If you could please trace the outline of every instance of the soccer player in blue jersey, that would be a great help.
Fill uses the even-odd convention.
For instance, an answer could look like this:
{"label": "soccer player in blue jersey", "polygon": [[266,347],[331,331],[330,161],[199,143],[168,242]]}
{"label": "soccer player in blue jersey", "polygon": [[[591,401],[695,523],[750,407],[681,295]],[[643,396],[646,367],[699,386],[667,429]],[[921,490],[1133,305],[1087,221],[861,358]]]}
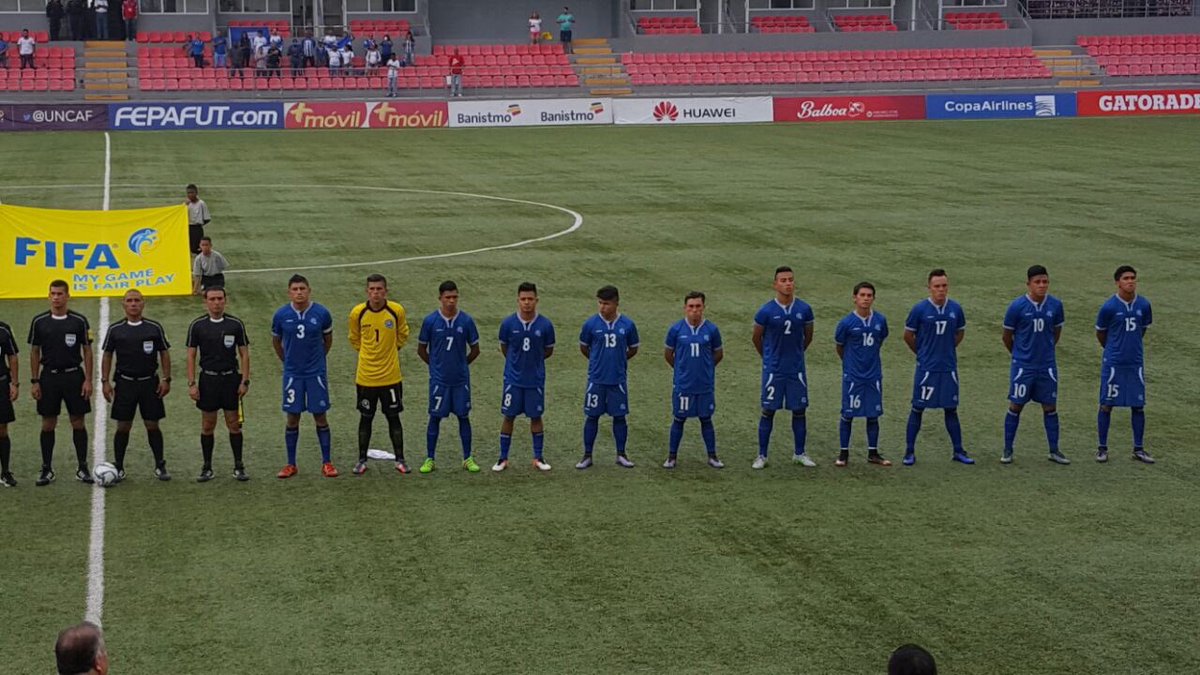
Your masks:
{"label": "soccer player in blue jersey", "polygon": [[912,408],[908,419],[904,465],[910,466],[915,463],[915,443],[921,427],[923,410],[940,408],[944,410],[945,425],[953,447],[952,460],[971,465],[974,461],[963,448],[961,427],[957,411],[959,400],[959,387],[956,350],[965,335],[966,320],[962,307],[955,301],[948,298],[949,283],[945,270],[938,268],[929,273],[927,283],[930,295],[912,308],[905,323],[904,341],[917,358],[913,387]]}
{"label": "soccer player in blue jersey", "polygon": [[612,419],[612,429],[617,453],[616,464],[630,469],[635,465],[628,457],[626,451],[628,428],[626,417],[628,413],[627,362],[637,354],[640,342],[636,326],[632,320],[619,313],[619,293],[616,287],[609,285],[597,290],[598,312],[585,322],[580,331],[580,351],[589,361],[587,386],[584,403],[585,420],[583,433],[584,455],[575,467],[581,470],[591,467],[594,445],[598,433],[600,416],[607,413]]}
{"label": "soccer player in blue jersey", "polygon": [[1102,305],[1096,323],[1097,338],[1103,347],[1099,408],[1097,425],[1099,442],[1096,458],[1097,462],[1106,462],[1108,457],[1107,439],[1113,407],[1130,407],[1133,441],[1133,459],[1152,465],[1155,460],[1144,450],[1145,406],[1144,353],[1143,341],[1145,333],[1152,323],[1151,302],[1137,294],[1137,272],[1132,266],[1124,265],[1115,270],[1114,277],[1118,291]]}
{"label": "soccer player in blue jersey", "polygon": [[704,318],[706,299],[704,292],[694,291],[687,294],[684,300],[685,318],[678,321],[669,328],[665,341],[665,359],[674,369],[672,399],[673,421],[670,431],[669,455],[662,467],[669,469],[676,468],[678,449],[683,436],[685,420],[690,417],[698,417],[710,467],[720,469],[725,467],[717,455],[715,431],[712,420],[715,409],[715,368],[723,358],[723,344],[720,332],[716,325]]}
{"label": "soccer player in blue jersey", "polygon": [[840,454],[834,465],[842,468],[848,464],[853,417],[865,417],[868,443],[868,462],[883,466],[890,466],[891,462],[883,457],[878,451],[879,419],[883,412],[881,348],[889,333],[886,318],[883,314],[874,311],[875,287],[868,281],[857,283],[853,290],[854,310],[839,322],[835,330],[835,348],[842,365],[842,408],[840,420]]}
{"label": "soccer player in blue jersey", "polygon": [[501,412],[503,417],[500,434],[499,460],[492,468],[496,473],[507,469],[515,417],[522,414],[530,419],[533,454],[533,466],[540,471],[550,471],[551,465],[544,460],[544,427],[543,418],[545,399],[546,360],[552,356],[555,344],[555,332],[551,321],[537,312],[538,292],[535,284],[523,281],[518,288],[518,311],[504,320],[499,329],[500,349],[505,358]]}
{"label": "soccer player in blue jersey", "polygon": [[469,366],[480,354],[479,335],[473,317],[458,309],[459,291],[454,281],[445,281],[439,287],[440,309],[427,316],[422,323],[418,339],[418,356],[429,366],[429,421],[427,429],[427,458],[418,471],[425,475],[435,470],[435,455],[441,420],[452,413],[458,418],[464,469],[472,473],[480,472],[480,468],[472,456],[472,430],[469,417],[471,398]]}
{"label": "soccer player in blue jersey", "polygon": [[282,408],[287,415],[285,434],[287,463],[276,476],[283,480],[297,474],[296,457],[301,413],[308,412],[312,414],[322,455],[322,475],[331,478],[339,475],[331,460],[331,436],[326,414],[331,405],[326,370],[326,356],[332,345],[332,316],[325,307],[310,300],[311,290],[308,280],[304,276],[297,274],[290,277],[288,289],[291,302],[277,310],[272,321],[272,341],[275,352],[283,364]]}
{"label": "soccer player in blue jersey", "polygon": [[768,448],[776,411],[784,407],[793,413],[791,421],[794,440],[793,461],[807,467],[817,466],[806,454],[806,409],[808,405],[808,385],[805,364],[805,353],[813,338],[814,315],[810,306],[794,296],[795,278],[791,267],[781,266],[775,269],[774,282],[775,298],[761,307],[755,315],[752,339],[755,349],[762,358],[761,406],[762,414],[759,423],[759,452],[751,467],[755,469],[764,469],[768,462]]}
{"label": "soccer player in blue jersey", "polygon": [[1049,278],[1046,268],[1041,265],[1033,265],[1027,271],[1027,293],[1011,303],[1004,317],[1002,341],[1012,356],[1010,375],[1009,406],[1004,425],[1005,437],[1001,462],[1008,465],[1013,459],[1013,445],[1024,405],[1032,400],[1042,404],[1045,430],[1049,447],[1049,461],[1064,465],[1071,463],[1059,450],[1059,421],[1056,410],[1058,379],[1055,350],[1065,319],[1063,305],[1059,299],[1048,294]]}

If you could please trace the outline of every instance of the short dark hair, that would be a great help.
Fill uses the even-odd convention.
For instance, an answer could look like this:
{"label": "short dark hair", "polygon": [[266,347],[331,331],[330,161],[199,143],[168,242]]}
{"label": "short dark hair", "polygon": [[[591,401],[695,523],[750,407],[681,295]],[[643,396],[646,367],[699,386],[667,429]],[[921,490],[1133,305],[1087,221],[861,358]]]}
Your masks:
{"label": "short dark hair", "polygon": [[446,280],[439,285],[439,297],[449,291],[458,291],[458,288],[455,282],[451,280]]}
{"label": "short dark hair", "polygon": [[185,190],[193,190],[198,192],[198,188],[197,188],[196,184],[192,184],[190,183],[186,186]]}
{"label": "short dark hair", "polygon": [[1042,265],[1033,265],[1027,269],[1027,281],[1037,276],[1044,275],[1048,276],[1048,270]]}
{"label": "short dark hair", "polygon": [[941,276],[943,277],[947,276],[945,269],[941,268],[935,268],[928,273],[927,281],[931,281],[932,278]]}
{"label": "short dark hair", "polygon": [[206,301],[210,292],[220,292],[223,297],[227,297],[226,289],[222,286],[212,286],[204,289],[203,294]]}
{"label": "short dark hair", "polygon": [[203,236],[200,238],[200,242],[204,242],[206,241],[210,243],[211,245],[212,241],[212,238],[208,236]]}
{"label": "short dark hair", "polygon": [[855,285],[853,291],[853,295],[857,296],[859,292],[863,289],[870,289],[875,296],[876,291],[875,286],[870,282],[866,281],[862,281]]}
{"label": "short dark hair", "polygon": [[62,675],[74,675],[90,672],[103,651],[104,647],[101,629],[94,623],[86,621],[82,623],[65,629],[59,633],[55,647],[57,671]]}
{"label": "short dark hair", "polygon": [[532,292],[536,296],[538,292],[536,284],[532,282],[527,281],[519,284],[517,291],[518,295],[524,292]]}
{"label": "short dark hair", "polygon": [[1137,275],[1137,272],[1135,268],[1129,265],[1122,265],[1117,268],[1114,274],[1114,281],[1119,281],[1121,277],[1128,273],[1133,273],[1136,279]]}
{"label": "short dark hair", "polygon": [[694,299],[701,299],[702,303],[706,303],[706,297],[704,293],[699,291],[691,291],[685,296],[684,301],[685,305],[689,300]]}
{"label": "short dark hair", "polygon": [[60,288],[66,290],[69,294],[69,285],[67,281],[60,279],[54,279],[49,285],[49,289]]}
{"label": "short dark hair", "polygon": [[785,266],[780,266],[775,269],[774,276],[776,278],[782,273],[794,273],[791,267],[784,265]]}
{"label": "short dark hair", "polygon": [[366,279],[367,286],[373,283],[382,283],[386,289],[387,287],[387,280],[383,275],[376,273],[369,275]]}
{"label": "short dark hair", "polygon": [[308,279],[302,274],[293,274],[291,279],[288,279],[288,288],[292,288],[292,284],[303,284],[308,287]]}
{"label": "short dark hair", "polygon": [[891,654],[888,664],[888,675],[936,675],[937,669],[933,656],[926,649],[914,644],[907,644],[899,647]]}
{"label": "short dark hair", "polygon": [[619,292],[616,286],[610,285],[606,285],[597,290],[596,296],[598,299],[604,301],[619,302]]}

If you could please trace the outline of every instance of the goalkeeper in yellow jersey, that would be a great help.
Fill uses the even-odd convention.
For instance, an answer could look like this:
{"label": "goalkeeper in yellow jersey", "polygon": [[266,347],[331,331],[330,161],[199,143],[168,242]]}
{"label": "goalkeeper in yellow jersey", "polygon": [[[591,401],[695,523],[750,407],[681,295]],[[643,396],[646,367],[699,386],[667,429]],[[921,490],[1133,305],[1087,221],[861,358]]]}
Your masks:
{"label": "goalkeeper in yellow jersey", "polygon": [[410,473],[405,461],[403,431],[400,414],[403,409],[403,379],[399,359],[399,350],[407,343],[409,332],[404,308],[398,303],[387,299],[387,281],[382,275],[373,274],[367,277],[367,301],[354,307],[349,316],[349,342],[358,354],[356,373],[357,405],[361,415],[358,433],[359,459],[353,471],[354,475],[362,475],[367,469],[368,450],[376,408],[381,408],[386,419],[395,457],[395,469],[402,474]]}

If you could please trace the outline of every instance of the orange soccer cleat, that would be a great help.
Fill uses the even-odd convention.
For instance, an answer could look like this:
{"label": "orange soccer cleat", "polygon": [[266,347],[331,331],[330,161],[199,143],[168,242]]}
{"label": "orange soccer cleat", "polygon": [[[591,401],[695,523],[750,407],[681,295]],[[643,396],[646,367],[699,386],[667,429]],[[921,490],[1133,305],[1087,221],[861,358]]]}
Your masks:
{"label": "orange soccer cleat", "polygon": [[322,467],[322,475],[327,478],[332,478],[337,477],[339,473],[332,463],[324,463]]}
{"label": "orange soccer cleat", "polygon": [[282,479],[286,479],[297,475],[298,470],[295,464],[287,464],[277,473],[277,478]]}

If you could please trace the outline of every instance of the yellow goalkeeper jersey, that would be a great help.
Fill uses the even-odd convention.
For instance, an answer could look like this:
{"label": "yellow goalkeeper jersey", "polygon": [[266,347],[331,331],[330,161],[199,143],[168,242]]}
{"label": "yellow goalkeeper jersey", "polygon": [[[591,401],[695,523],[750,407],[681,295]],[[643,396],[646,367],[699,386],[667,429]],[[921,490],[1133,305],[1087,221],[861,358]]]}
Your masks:
{"label": "yellow goalkeeper jersey", "polygon": [[354,307],[349,316],[349,342],[358,353],[358,359],[355,382],[360,386],[378,387],[394,385],[403,380],[398,352],[406,343],[410,333],[404,309],[398,302],[388,301],[380,310],[373,310],[364,302]]}

